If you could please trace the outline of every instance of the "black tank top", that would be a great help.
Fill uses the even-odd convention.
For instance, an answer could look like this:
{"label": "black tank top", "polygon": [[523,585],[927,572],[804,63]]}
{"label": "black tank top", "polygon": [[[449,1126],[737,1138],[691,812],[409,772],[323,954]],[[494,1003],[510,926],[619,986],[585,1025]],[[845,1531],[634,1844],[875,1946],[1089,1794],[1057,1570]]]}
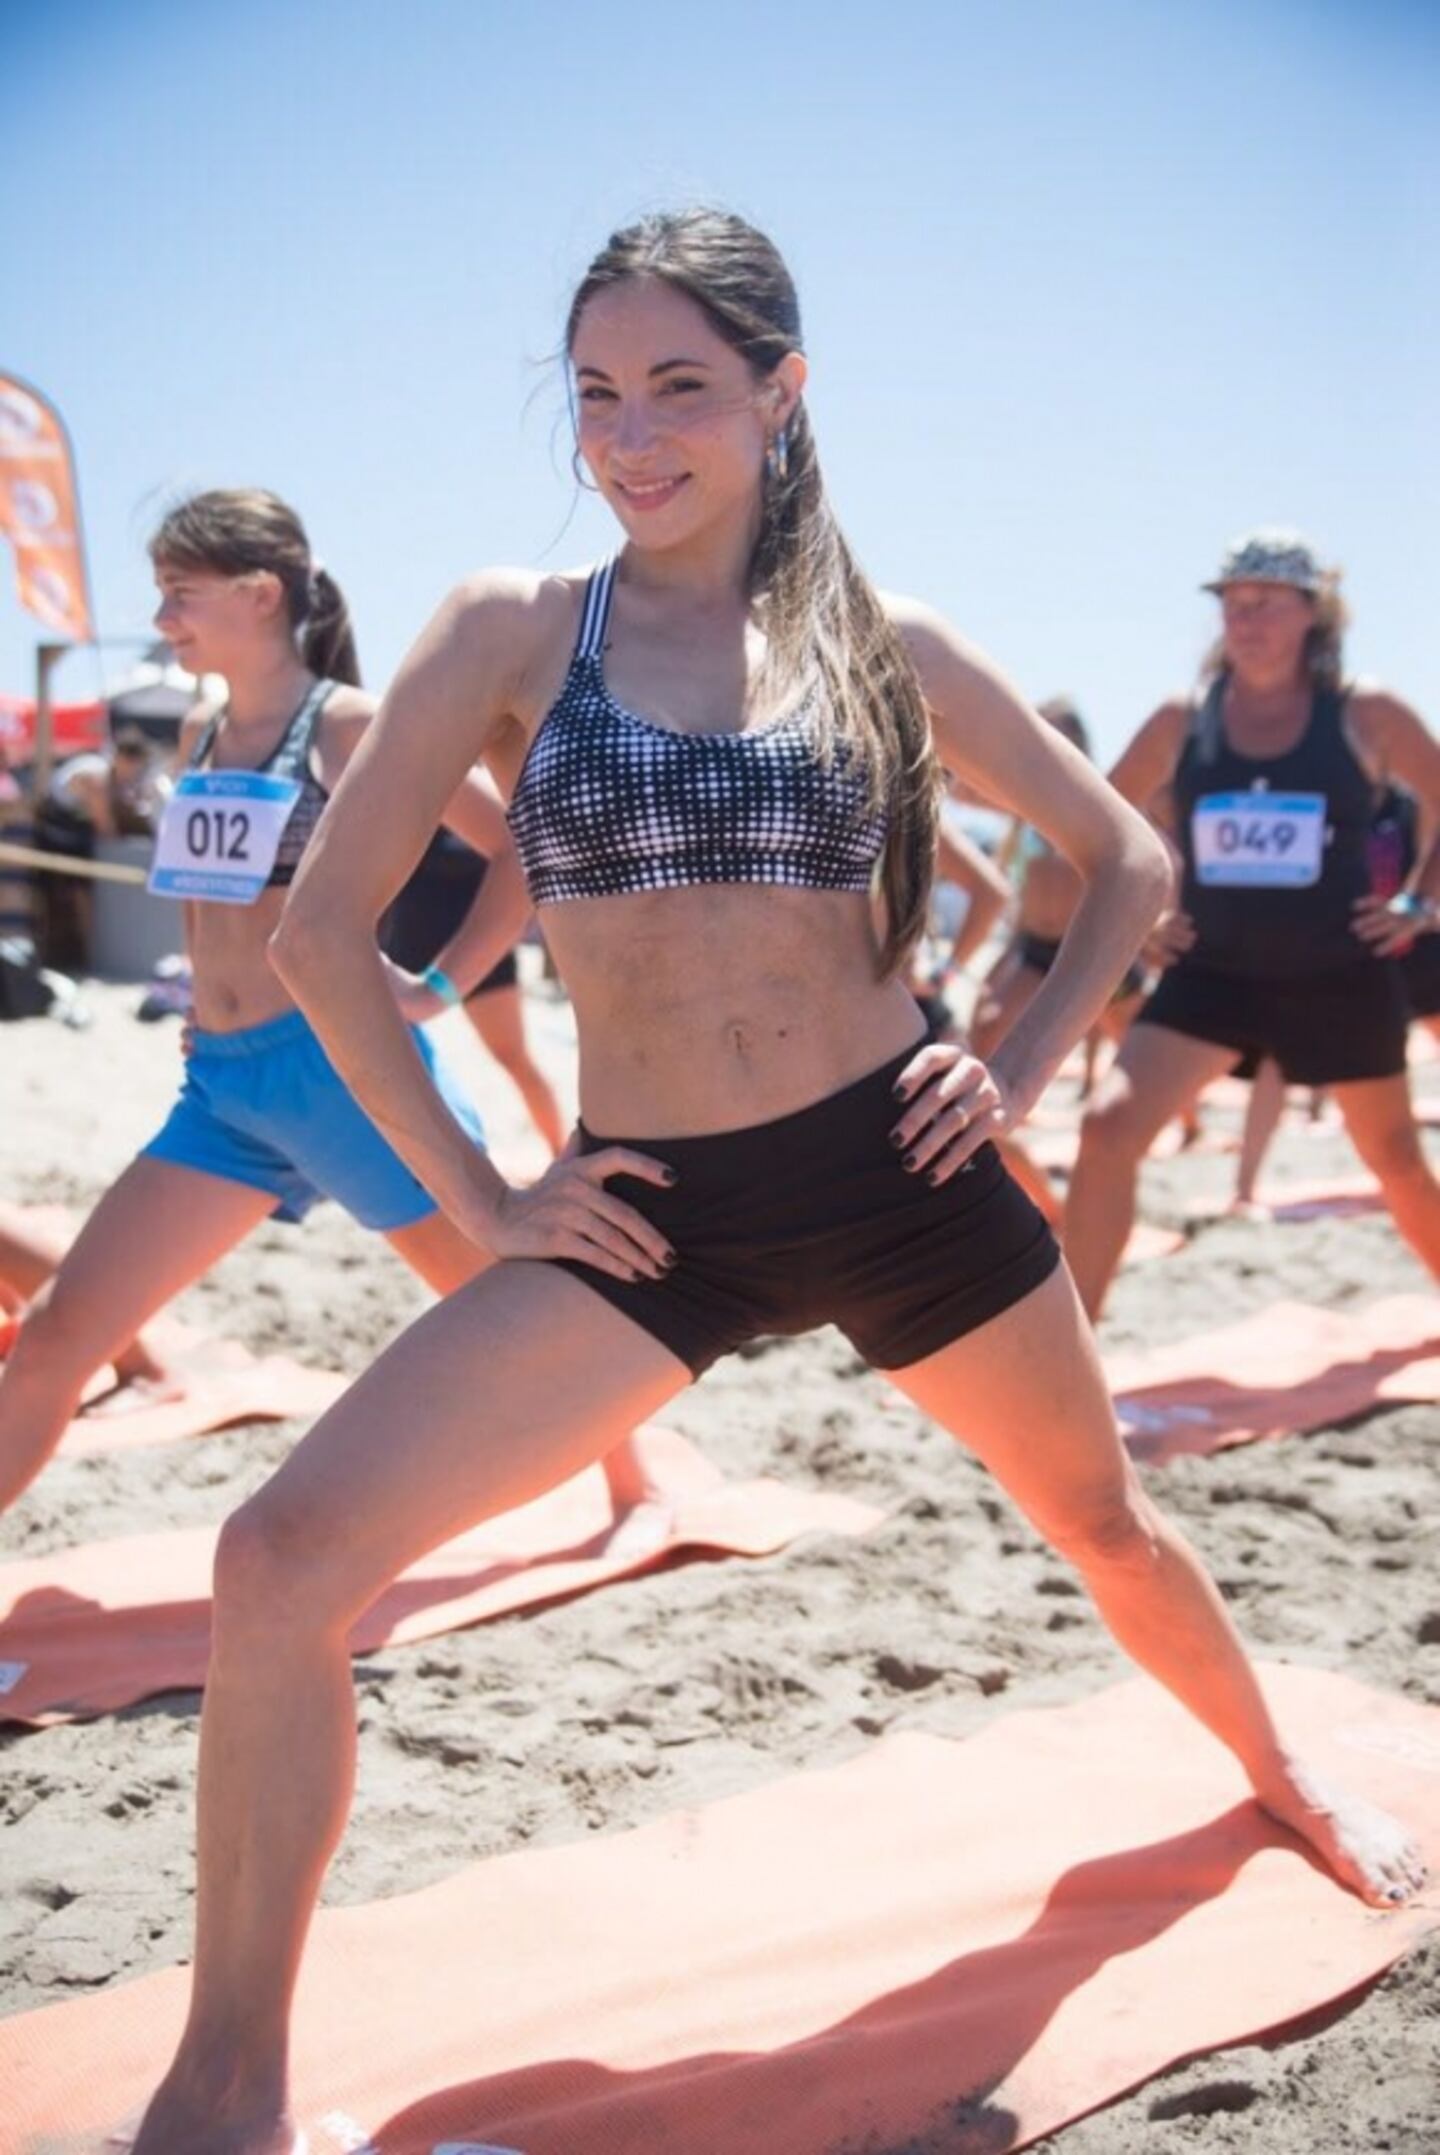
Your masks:
{"label": "black tank top", "polygon": [[[1377,791],[1345,738],[1343,693],[1317,688],[1305,733],[1288,753],[1255,759],[1236,752],[1224,734],[1222,676],[1196,709],[1174,778],[1177,833],[1184,864],[1181,903],[1198,932],[1188,961],[1207,970],[1256,977],[1308,977],[1361,961],[1368,955],[1351,927],[1352,907],[1371,890],[1366,848]],[[1312,879],[1301,882],[1258,879],[1290,875],[1305,849],[1305,827],[1319,819],[1318,863]],[[1272,801],[1296,801],[1293,818]],[[1225,866],[1226,846],[1234,846],[1235,868]],[[1255,876],[1257,880],[1215,880],[1216,875]]]}

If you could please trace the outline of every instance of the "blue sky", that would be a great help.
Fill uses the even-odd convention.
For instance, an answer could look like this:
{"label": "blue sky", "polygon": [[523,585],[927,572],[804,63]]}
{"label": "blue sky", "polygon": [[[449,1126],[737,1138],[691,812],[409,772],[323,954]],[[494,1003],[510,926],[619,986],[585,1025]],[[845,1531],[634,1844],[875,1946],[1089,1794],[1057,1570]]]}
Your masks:
{"label": "blue sky", "polygon": [[[1231,534],[1262,520],[1298,523],[1344,568],[1356,616],[1351,656],[1439,718],[1440,491],[1440,177],[1432,148],[1440,105],[1440,11],[1395,0],[962,0],[910,6],[610,4],[252,0],[241,10],[154,0],[53,0],[12,14],[0,98],[9,208],[0,280],[0,361],[53,396],[75,436],[97,611],[107,634],[144,629],[151,599],[143,541],[165,500],[192,486],[261,482],[292,499],[353,604],[368,681],[379,687],[446,586],[485,561],[574,563],[609,545],[604,512],[573,497],[554,349],[572,284],[612,225],[653,204],[703,197],[737,206],[778,238],[801,286],[821,458],[850,538],[876,580],[940,605],[1034,696],[1071,691],[1112,753],[1155,702],[1189,680],[1212,623],[1197,587]],[[0,689],[25,690],[39,629],[16,604],[7,560],[0,590]],[[96,662],[78,654],[59,673],[61,696],[89,694]]]}

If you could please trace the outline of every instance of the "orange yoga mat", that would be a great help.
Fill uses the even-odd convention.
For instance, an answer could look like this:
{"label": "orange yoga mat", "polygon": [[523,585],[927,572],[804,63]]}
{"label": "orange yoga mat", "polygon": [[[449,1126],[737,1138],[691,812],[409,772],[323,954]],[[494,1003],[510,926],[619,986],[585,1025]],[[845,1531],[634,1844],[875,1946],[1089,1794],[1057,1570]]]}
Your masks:
{"label": "orange yoga mat", "polygon": [[1280,1301],[1230,1326],[1163,1346],[1105,1356],[1105,1370],[1123,1436],[1132,1455],[1155,1464],[1183,1454],[1203,1454],[1248,1441],[1331,1426],[1381,1404],[1440,1400],[1440,1301],[1432,1295],[1397,1295],[1358,1311],[1321,1309],[1293,1301]]}
{"label": "orange yoga mat", "polygon": [[[343,1374],[305,1367],[284,1356],[255,1357],[238,1342],[204,1336],[171,1320],[164,1328],[165,1345],[174,1355],[185,1389],[182,1399],[151,1400],[138,1393],[117,1399],[113,1412],[106,1407],[116,1381],[110,1369],[97,1372],[86,1388],[85,1402],[61,1439],[60,1455],[72,1457],[150,1445],[207,1434],[246,1420],[315,1418],[339,1398],[352,1380]],[[13,1339],[14,1322],[0,1318],[0,1363]]]}
{"label": "orange yoga mat", "polygon": [[[1351,1176],[1289,1181],[1256,1190],[1255,1210],[1279,1224],[1299,1224],[1326,1218],[1340,1219],[1368,1215],[1384,1209],[1379,1186],[1372,1176],[1361,1174]],[[1193,1220],[1212,1220],[1227,1216],[1230,1202],[1199,1198],[1187,1210]]]}
{"label": "orange yoga mat", "polygon": [[[1078,1123],[1069,1120],[1037,1121],[1032,1115],[1006,1142],[1021,1144],[1034,1163],[1045,1170],[1068,1175],[1073,1169],[1079,1152],[1080,1134]],[[1237,1149],[1236,1139],[1228,1132],[1203,1129],[1197,1139],[1187,1147],[1179,1124],[1172,1122],[1162,1130],[1146,1156],[1153,1161],[1167,1160],[1186,1150],[1196,1154],[1229,1154]]]}
{"label": "orange yoga mat", "polygon": [[[415,1894],[319,1917],[300,1986],[294,2045],[296,2103],[313,2155],[501,2155],[1007,2155],[1183,2058],[1255,2037],[1356,1990],[1440,1925],[1440,1896],[1381,1916],[1343,1889],[1255,1807],[1231,1759],[1152,1684],[1140,1679],[1069,1707],[1006,1715],[964,1743],[902,1733],[849,1762],[612,1836],[495,1858]],[[11,2155],[77,2155],[136,2114],[168,2058],[185,2008],[186,1974],[173,1970],[0,2024],[0,2120]],[[1270,1668],[1265,1682],[1288,1730],[1351,1785],[1406,1816],[1440,1865],[1440,1712],[1315,1670]]]}
{"label": "orange yoga mat", "polygon": [[114,1381],[108,1372],[96,1377],[87,1389],[87,1403],[69,1424],[59,1451],[65,1457],[146,1446],[199,1436],[245,1421],[317,1417],[338,1399],[353,1380],[344,1374],[306,1367],[285,1356],[254,1356],[239,1342],[192,1333],[171,1322],[164,1332],[167,1344],[177,1348],[177,1360],[185,1386],[185,1397],[173,1401],[124,1402],[115,1413],[105,1411],[104,1398]]}
{"label": "orange yoga mat", "polygon": [[[238,1342],[206,1336],[164,1313],[147,1326],[147,1333],[172,1359],[186,1389],[182,1400],[148,1401],[139,1392],[116,1401],[116,1411],[107,1411],[106,1401],[116,1382],[109,1368],[98,1373],[86,1388],[85,1402],[61,1441],[63,1457],[150,1445],[210,1433],[233,1424],[253,1420],[318,1417],[342,1394],[352,1380],[341,1373],[312,1369],[283,1356],[256,1357]],[[78,1229],[76,1214],[60,1206],[24,1207],[26,1219],[63,1249]],[[10,1345],[14,1327],[0,1319],[0,1361]]]}
{"label": "orange yoga mat", "polygon": [[[755,1556],[771,1553],[807,1532],[865,1533],[883,1513],[846,1496],[793,1489],[767,1478],[731,1484],[682,1436],[652,1424],[636,1433],[643,1461],[669,1507],[662,1538],[642,1554],[606,1554],[602,1545],[611,1524],[609,1495],[599,1467],[442,1545],[400,1577],[354,1628],[355,1652],[438,1635],[546,1601],[580,1593],[658,1564],[682,1550]],[[0,1564],[0,1719],[41,1724],[100,1714],[163,1690],[202,1686],[209,1657],[211,1568],[216,1530],[209,1527],[113,1540]]]}
{"label": "orange yoga mat", "polygon": [[1137,1220],[1133,1226],[1121,1258],[1121,1267],[1126,1268],[1173,1254],[1183,1247],[1187,1238],[1183,1232],[1150,1222]]}

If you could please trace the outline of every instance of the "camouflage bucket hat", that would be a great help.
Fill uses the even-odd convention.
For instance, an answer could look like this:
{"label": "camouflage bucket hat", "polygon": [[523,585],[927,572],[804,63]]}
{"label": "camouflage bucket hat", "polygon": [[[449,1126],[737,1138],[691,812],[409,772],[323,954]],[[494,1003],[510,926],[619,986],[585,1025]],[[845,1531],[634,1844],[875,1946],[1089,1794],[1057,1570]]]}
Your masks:
{"label": "camouflage bucket hat", "polygon": [[1313,549],[1298,532],[1279,528],[1261,528],[1233,541],[1226,549],[1215,577],[1200,588],[1218,595],[1229,583],[1248,582],[1281,584],[1313,596],[1321,590],[1325,576]]}

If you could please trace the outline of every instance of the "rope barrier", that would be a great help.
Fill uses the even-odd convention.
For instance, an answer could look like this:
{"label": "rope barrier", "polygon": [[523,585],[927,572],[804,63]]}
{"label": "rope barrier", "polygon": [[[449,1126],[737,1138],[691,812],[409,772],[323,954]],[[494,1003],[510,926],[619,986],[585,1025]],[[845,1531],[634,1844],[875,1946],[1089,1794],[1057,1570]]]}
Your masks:
{"label": "rope barrier", "polygon": [[137,885],[145,885],[148,873],[139,867],[116,863],[82,860],[0,840],[0,866],[11,865],[95,880]]}

